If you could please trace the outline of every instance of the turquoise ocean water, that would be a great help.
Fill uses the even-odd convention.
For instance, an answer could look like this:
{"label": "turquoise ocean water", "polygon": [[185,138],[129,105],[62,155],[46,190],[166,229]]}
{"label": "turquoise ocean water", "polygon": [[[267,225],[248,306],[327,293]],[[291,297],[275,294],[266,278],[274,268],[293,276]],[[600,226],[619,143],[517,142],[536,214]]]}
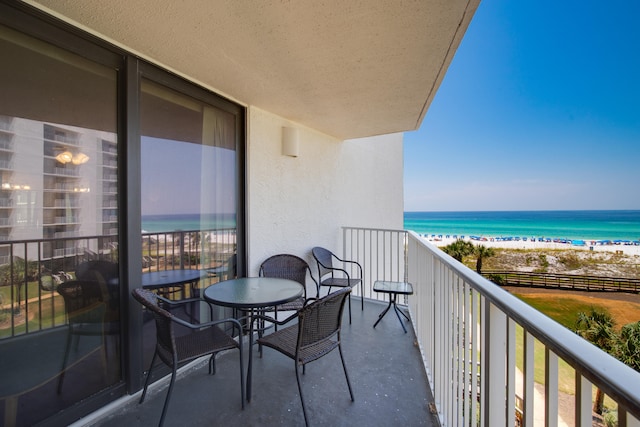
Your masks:
{"label": "turquoise ocean water", "polygon": [[506,211],[468,212],[404,212],[404,228],[423,235],[472,235],[486,237],[515,237],[563,239],[600,240],[621,240],[640,241],[640,210],[600,210],[596,211]]}
{"label": "turquoise ocean water", "polygon": [[227,228],[234,228],[236,224],[235,214],[178,214],[174,215],[142,215],[142,228],[143,232],[163,232],[182,231],[205,230]]}
{"label": "turquoise ocean water", "polygon": [[[612,211],[504,211],[468,212],[404,212],[404,228],[423,235],[458,235],[492,237],[523,237],[595,240],[621,240],[640,241],[640,210]],[[191,230],[235,227],[236,222],[234,214],[212,215],[185,214],[187,215],[146,215],[142,217],[142,229],[147,232],[166,232],[182,230]]]}

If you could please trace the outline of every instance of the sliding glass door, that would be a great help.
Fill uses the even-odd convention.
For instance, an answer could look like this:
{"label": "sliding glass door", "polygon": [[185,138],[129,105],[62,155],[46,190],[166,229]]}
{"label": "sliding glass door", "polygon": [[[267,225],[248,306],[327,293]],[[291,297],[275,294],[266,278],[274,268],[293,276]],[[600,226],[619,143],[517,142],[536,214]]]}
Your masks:
{"label": "sliding glass door", "polygon": [[[196,270],[201,272],[202,278],[191,286],[168,286],[157,290],[170,298],[181,298],[201,293],[202,288],[222,279],[237,275],[238,146],[240,118],[235,107],[230,109],[204,101],[143,77],[141,88],[140,117],[141,127],[141,198],[143,246],[143,274],[167,270]],[[144,344],[145,370],[153,352],[154,341],[153,322],[145,322]],[[182,313],[191,318],[200,314],[196,312]]]}
{"label": "sliding glass door", "polygon": [[[167,289],[167,295],[172,298],[198,295],[204,287],[244,272],[244,161],[245,115],[244,108],[127,53],[25,7],[0,2],[0,175],[0,426],[22,426],[38,424],[66,425],[120,397],[141,388],[155,340],[152,323],[130,294],[146,273],[178,269],[198,271],[202,279],[185,289]],[[182,315],[201,318],[198,308]]]}
{"label": "sliding glass door", "polygon": [[122,382],[119,262],[118,254],[119,220],[118,192],[117,69],[90,60],[0,25],[0,125],[0,397],[5,425],[32,425]]}

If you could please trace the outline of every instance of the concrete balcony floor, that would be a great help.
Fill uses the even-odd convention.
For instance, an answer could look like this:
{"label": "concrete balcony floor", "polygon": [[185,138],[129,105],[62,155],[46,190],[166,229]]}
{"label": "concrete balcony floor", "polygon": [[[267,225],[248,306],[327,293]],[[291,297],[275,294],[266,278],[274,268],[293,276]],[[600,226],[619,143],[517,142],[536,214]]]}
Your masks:
{"label": "concrete balcony floor", "polygon": [[[436,417],[429,412],[429,404],[433,401],[412,328],[407,324],[408,333],[404,333],[392,309],[375,328],[372,327],[386,303],[365,300],[364,312],[360,308],[360,299],[353,297],[352,302],[352,325],[349,324],[347,305],[344,311],[342,346],[355,400],[351,402],[337,350],[306,366],[306,373],[301,378],[310,425],[321,426],[439,426]],[[269,348],[264,348],[264,354],[260,359],[257,346],[253,348],[254,364],[252,400],[241,410],[239,373],[237,351],[219,355],[217,359],[217,373],[213,376],[208,375],[207,364],[202,362],[176,381],[164,426],[294,426],[305,425],[292,360]],[[166,386],[148,395],[144,403],[139,405],[136,398],[98,421],[97,426],[144,426],[157,425],[167,391]],[[248,357],[245,357],[245,376]]]}

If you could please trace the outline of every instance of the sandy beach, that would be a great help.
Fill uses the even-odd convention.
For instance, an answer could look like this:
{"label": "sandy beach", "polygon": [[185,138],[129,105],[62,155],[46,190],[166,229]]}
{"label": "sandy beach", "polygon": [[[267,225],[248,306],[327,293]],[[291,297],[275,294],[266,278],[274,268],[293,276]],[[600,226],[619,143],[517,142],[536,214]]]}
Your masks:
{"label": "sandy beach", "polygon": [[[594,241],[584,240],[585,245],[575,245],[570,243],[566,243],[541,241],[531,239],[523,240],[502,240],[494,238],[482,238],[482,240],[473,239],[466,235],[463,240],[471,242],[476,245],[482,245],[489,247],[515,249],[565,249],[591,251],[600,251],[618,253],[634,256],[640,256],[640,245],[628,244],[621,243],[615,244],[599,244]],[[452,243],[457,239],[452,236],[433,237],[430,235],[421,235],[422,238],[439,247],[445,246]]]}

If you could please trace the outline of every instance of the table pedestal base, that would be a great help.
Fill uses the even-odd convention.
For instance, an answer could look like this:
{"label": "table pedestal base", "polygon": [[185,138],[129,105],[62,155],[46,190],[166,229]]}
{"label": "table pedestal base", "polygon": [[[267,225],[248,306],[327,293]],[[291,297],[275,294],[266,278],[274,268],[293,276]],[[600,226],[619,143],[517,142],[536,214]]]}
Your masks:
{"label": "table pedestal base", "polygon": [[378,319],[373,326],[374,329],[391,308],[392,306],[396,314],[405,333],[407,333],[407,331],[403,321],[401,315],[408,321],[410,321],[409,317],[397,307],[397,295],[413,295],[413,288],[411,284],[407,282],[400,282],[379,280],[374,282],[373,291],[381,293],[385,293],[389,294],[389,303],[385,310],[380,314]]}
{"label": "table pedestal base", "polygon": [[400,315],[404,316],[408,321],[410,320],[408,316],[397,307],[396,301],[397,293],[390,293],[390,300],[388,305],[382,313],[381,312],[378,319],[373,326],[375,328],[377,325],[387,313],[392,306],[396,314],[405,333],[407,333],[406,327],[405,327],[402,319]]}

